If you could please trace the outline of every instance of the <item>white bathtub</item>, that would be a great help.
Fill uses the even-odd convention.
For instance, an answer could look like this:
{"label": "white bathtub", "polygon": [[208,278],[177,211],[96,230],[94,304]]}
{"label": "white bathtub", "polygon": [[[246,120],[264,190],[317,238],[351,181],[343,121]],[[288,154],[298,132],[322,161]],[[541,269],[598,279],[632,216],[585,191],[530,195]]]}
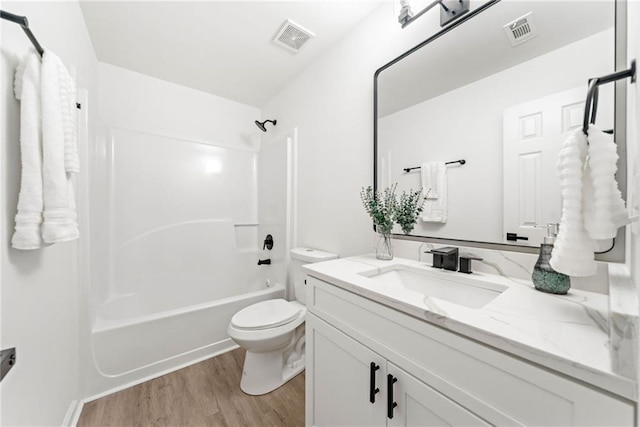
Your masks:
{"label": "white bathtub", "polygon": [[205,355],[215,354],[235,346],[228,336],[226,330],[231,317],[239,310],[253,303],[265,300],[284,297],[284,287],[278,284],[241,295],[175,309],[168,309],[182,304],[174,299],[167,299],[164,295],[156,293],[145,295],[135,294],[123,296],[106,302],[99,307],[92,334],[92,350],[95,366],[101,374],[108,377],[125,376],[137,371],[144,372],[145,377],[154,375],[153,365],[157,365],[160,370],[166,371],[173,358],[177,365],[184,365],[185,361],[201,359]]}

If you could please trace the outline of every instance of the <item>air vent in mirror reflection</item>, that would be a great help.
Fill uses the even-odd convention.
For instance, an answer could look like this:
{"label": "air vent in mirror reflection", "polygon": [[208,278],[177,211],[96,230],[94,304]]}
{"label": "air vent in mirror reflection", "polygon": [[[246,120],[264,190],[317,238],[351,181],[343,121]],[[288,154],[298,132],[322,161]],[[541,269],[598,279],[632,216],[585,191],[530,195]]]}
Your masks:
{"label": "air vent in mirror reflection", "polygon": [[517,46],[537,36],[538,34],[533,15],[531,12],[503,26],[503,29],[508,40],[511,46]]}

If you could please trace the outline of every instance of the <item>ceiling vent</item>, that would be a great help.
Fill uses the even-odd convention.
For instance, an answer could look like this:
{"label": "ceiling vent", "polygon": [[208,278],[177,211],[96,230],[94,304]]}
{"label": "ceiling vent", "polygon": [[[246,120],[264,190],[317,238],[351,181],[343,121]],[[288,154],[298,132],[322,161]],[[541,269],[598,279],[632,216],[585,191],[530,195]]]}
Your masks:
{"label": "ceiling vent", "polygon": [[296,53],[314,36],[314,34],[295,23],[289,20],[287,20],[283,25],[276,35],[273,40],[275,44],[285,48],[291,52]]}
{"label": "ceiling vent", "polygon": [[537,36],[538,34],[533,15],[531,12],[503,26],[507,38],[512,46],[517,46]]}

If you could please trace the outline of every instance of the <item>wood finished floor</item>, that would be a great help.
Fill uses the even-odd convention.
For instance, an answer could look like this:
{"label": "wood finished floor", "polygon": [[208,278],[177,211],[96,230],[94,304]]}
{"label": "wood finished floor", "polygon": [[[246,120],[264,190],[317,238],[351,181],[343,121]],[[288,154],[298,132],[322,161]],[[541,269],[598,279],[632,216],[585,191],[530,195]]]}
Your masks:
{"label": "wood finished floor", "polygon": [[250,396],[243,393],[239,387],[245,352],[242,348],[232,351],[85,404],[78,422],[79,427],[89,426],[93,427],[110,426],[118,427],[133,426],[281,426],[292,427],[304,425],[304,402],[305,382],[304,373],[300,374],[283,386],[268,394],[260,396]]}

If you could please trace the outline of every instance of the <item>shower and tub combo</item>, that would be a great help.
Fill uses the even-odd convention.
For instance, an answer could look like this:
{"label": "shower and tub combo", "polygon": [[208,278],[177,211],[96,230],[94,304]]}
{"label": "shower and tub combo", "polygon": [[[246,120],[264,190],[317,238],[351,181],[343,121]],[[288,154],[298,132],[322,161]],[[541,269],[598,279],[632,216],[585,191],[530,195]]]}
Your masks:
{"label": "shower and tub combo", "polygon": [[[222,351],[233,345],[226,333],[226,324],[233,314],[247,305],[264,300],[284,297],[285,291],[284,284],[270,282],[265,271],[255,263],[256,252],[249,251],[242,253],[236,247],[234,225],[226,221],[195,221],[155,231],[121,248],[117,258],[122,274],[118,275],[122,286],[132,290],[113,296],[98,307],[92,334],[92,347],[96,367],[106,376],[126,376],[172,358],[187,359],[191,356],[204,356]],[[189,252],[178,243],[190,242]],[[125,283],[135,278],[136,283]]]}
{"label": "shower and tub combo", "polygon": [[[293,237],[293,197],[295,189],[295,130],[261,143],[257,148],[231,147],[148,133],[112,128],[105,131],[105,178],[108,196],[104,210],[108,240],[106,269],[102,285],[91,290],[91,308],[90,355],[94,365],[91,374],[92,394],[99,396],[237,347],[226,331],[232,317],[246,307],[263,301],[284,299],[287,295],[287,273]],[[272,234],[271,251],[262,244],[266,234]],[[130,161],[145,158],[144,162]]]}

